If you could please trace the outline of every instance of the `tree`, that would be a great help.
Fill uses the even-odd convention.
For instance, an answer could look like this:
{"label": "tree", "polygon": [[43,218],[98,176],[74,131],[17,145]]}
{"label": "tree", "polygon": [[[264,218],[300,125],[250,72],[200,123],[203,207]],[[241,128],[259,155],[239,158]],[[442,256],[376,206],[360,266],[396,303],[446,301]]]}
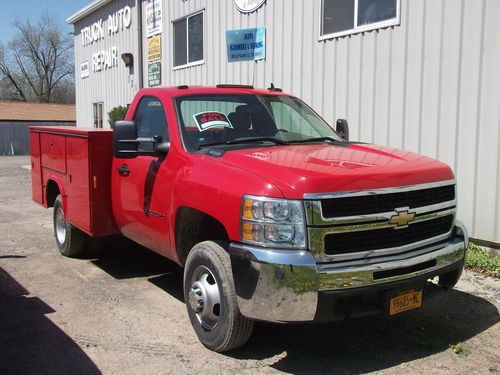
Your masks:
{"label": "tree", "polygon": [[108,118],[109,124],[111,129],[114,129],[115,122],[124,119],[126,115],[128,110],[128,106],[117,106],[113,108],[108,112]]}
{"label": "tree", "polygon": [[[38,23],[34,25],[29,21],[15,20],[14,27],[17,31],[16,36],[8,43],[7,48],[0,44],[0,80],[7,84],[8,90],[13,99],[24,101],[53,102],[57,99],[64,102],[68,98],[74,98],[74,74],[73,56],[72,55],[73,41],[57,22],[46,13],[40,19]],[[64,90],[71,90],[65,96]]]}

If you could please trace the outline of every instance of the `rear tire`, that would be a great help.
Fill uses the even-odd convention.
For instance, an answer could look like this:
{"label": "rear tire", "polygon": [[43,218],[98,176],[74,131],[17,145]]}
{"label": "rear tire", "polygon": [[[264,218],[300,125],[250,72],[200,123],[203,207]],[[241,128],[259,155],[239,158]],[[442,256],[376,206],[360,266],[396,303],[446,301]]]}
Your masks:
{"label": "rear tire", "polygon": [[241,315],[237,302],[229,254],[217,243],[210,241],[205,241],[194,246],[187,258],[184,274],[184,296],[189,317],[192,325],[200,341],[208,348],[217,352],[225,352],[244,345],[248,340],[252,333],[254,322]]}
{"label": "rear tire", "polygon": [[84,252],[84,244],[85,234],[75,227],[66,221],[63,208],[61,195],[58,195],[54,203],[53,216],[54,236],[58,247],[61,254],[68,257],[81,257]]}

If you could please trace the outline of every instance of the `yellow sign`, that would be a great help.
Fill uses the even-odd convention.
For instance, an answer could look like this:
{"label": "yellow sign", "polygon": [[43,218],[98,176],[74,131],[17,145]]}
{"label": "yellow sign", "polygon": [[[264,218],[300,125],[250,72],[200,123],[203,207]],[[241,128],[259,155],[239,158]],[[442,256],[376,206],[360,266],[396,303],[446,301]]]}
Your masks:
{"label": "yellow sign", "polygon": [[147,39],[147,56],[148,62],[160,61],[161,59],[161,35],[157,35]]}

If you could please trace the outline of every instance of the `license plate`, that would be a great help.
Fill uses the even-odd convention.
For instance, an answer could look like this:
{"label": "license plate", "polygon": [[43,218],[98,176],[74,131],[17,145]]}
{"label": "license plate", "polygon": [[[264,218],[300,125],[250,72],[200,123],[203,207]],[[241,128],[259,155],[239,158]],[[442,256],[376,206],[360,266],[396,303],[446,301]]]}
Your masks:
{"label": "license plate", "polygon": [[422,305],[422,297],[423,295],[422,290],[406,290],[408,291],[401,292],[396,295],[391,296],[389,303],[389,315],[391,316],[407,311],[414,309],[420,308]]}

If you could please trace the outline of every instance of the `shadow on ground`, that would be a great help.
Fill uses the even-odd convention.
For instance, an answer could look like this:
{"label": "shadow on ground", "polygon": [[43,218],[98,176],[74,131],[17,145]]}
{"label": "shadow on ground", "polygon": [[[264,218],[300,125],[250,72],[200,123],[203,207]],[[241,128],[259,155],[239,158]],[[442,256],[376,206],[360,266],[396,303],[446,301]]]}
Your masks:
{"label": "shadow on ground", "polygon": [[[428,301],[422,310],[394,318],[375,317],[355,320],[334,324],[312,325],[282,325],[257,323],[251,339],[243,348],[224,354],[232,358],[273,361],[274,356],[277,361],[269,366],[278,370],[293,374],[332,373],[354,374],[381,370],[447,350],[450,346],[472,338],[500,321],[497,308],[485,299],[456,290],[451,290]],[[101,257],[92,262],[117,279],[150,276],[149,281],[182,302],[182,269],[174,263],[146,249],[125,240],[122,245],[109,247]]]}
{"label": "shadow on ground", "polygon": [[0,374],[38,374],[42,373],[59,374],[100,374],[100,372],[92,361],[74,341],[45,316],[55,311],[38,297],[30,297],[29,292],[5,271],[0,266]]}
{"label": "shadow on ground", "polygon": [[103,244],[103,248],[100,252],[98,258],[91,262],[112,276],[117,279],[124,279],[142,277],[149,277],[148,281],[155,285],[180,301],[184,303],[183,290],[183,270],[175,263],[162,256],[155,253],[123,237],[116,237],[109,240]]}
{"label": "shadow on ground", "polygon": [[279,358],[271,367],[288,373],[299,374],[322,373],[338,373],[351,374],[378,371],[447,350],[451,346],[472,338],[500,321],[497,308],[487,300],[456,290],[452,290],[430,301],[422,310],[391,319],[380,317],[353,320],[335,324],[290,326],[284,325],[258,324],[250,341],[246,346],[228,355],[238,359],[264,359],[279,354]]}

